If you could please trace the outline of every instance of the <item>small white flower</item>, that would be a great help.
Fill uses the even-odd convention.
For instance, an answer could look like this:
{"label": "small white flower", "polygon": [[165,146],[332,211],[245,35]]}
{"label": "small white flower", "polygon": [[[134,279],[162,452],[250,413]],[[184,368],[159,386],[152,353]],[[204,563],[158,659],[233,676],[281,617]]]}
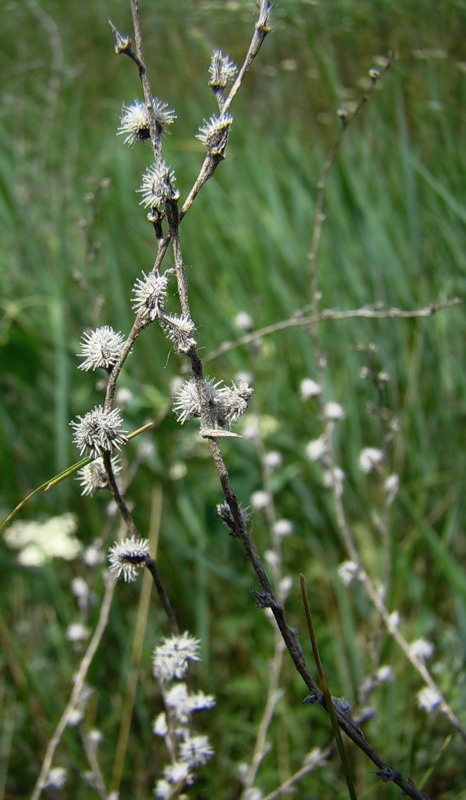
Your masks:
{"label": "small white flower", "polygon": [[79,577],[74,577],[71,582],[71,588],[73,595],[79,599],[87,599],[89,595],[90,591],[89,587],[87,583],[83,578]]}
{"label": "small white flower", "polygon": [[100,565],[105,560],[105,556],[103,550],[102,550],[100,541],[98,541],[86,548],[83,555],[83,559],[85,564],[90,567],[94,567]]}
{"label": "small white flower", "polygon": [[398,493],[399,487],[399,476],[396,474],[392,474],[385,479],[384,486],[384,490],[386,497],[386,506],[388,507],[392,504],[396,497]]}
{"label": "small white flower", "polygon": [[391,633],[392,632],[398,628],[400,621],[400,616],[399,612],[395,610],[389,616],[388,625],[388,629]]}
{"label": "small white flower", "polygon": [[79,369],[88,371],[103,368],[110,371],[120,357],[125,340],[121,332],[116,332],[109,326],[102,326],[84,334],[82,338],[81,351],[78,356],[85,359],[79,366]]}
{"label": "small white flower", "polygon": [[109,411],[105,410],[103,406],[96,406],[93,410],[82,416],[78,415],[78,422],[73,421],[69,423],[74,429],[73,441],[82,455],[85,453],[97,457],[114,448],[118,449],[127,441],[119,409],[115,408]]}
{"label": "small white flower", "polygon": [[[144,102],[136,101],[132,104],[127,106],[123,105],[120,121],[120,126],[117,131],[117,135],[125,135],[125,144],[131,146],[139,142],[143,142],[150,139],[150,135],[149,112]],[[176,117],[175,112],[168,108],[168,104],[161,101],[154,97],[152,101],[153,105],[156,123],[159,134],[163,133],[168,125],[172,124]]]}
{"label": "small white flower", "polygon": [[91,745],[91,746],[96,747],[102,742],[103,738],[103,734],[97,729],[93,729],[89,732],[88,736],[88,740]]}
{"label": "small white flower", "polygon": [[154,721],[153,728],[153,733],[158,736],[163,737],[167,734],[168,730],[167,718],[165,713],[163,712],[158,715]]}
{"label": "small white flower", "polygon": [[277,451],[270,451],[265,453],[263,458],[263,462],[264,466],[270,470],[274,470],[281,466],[282,462],[282,455]]}
{"label": "small white flower", "polygon": [[69,727],[77,727],[82,721],[84,717],[83,711],[78,708],[74,708],[69,714],[67,719],[67,723]]}
{"label": "small white flower", "polygon": [[300,386],[300,393],[303,399],[306,400],[319,395],[322,391],[322,386],[311,378],[306,378],[301,381]]}
{"label": "small white flower", "polygon": [[168,473],[170,480],[174,481],[178,481],[184,479],[187,474],[188,470],[186,462],[182,461],[177,461],[170,465]]}
{"label": "small white flower", "polygon": [[133,392],[127,387],[121,387],[117,389],[115,397],[116,397],[116,402],[119,407],[123,407],[131,403],[134,398]]}
{"label": "small white flower", "polygon": [[146,561],[150,554],[150,546],[148,540],[132,536],[114,544],[109,551],[110,571],[116,581],[121,575],[126,582],[132,582],[136,580],[141,569],[144,568]]}
{"label": "small white flower", "polygon": [[306,447],[306,453],[308,458],[312,461],[318,461],[326,454],[328,447],[326,438],[322,436],[318,438],[309,442]]}
{"label": "small white flower", "polygon": [[392,679],[393,675],[393,671],[391,667],[387,665],[383,665],[378,668],[376,674],[376,678],[379,684],[383,684],[388,682]]}
{"label": "small white flower", "polygon": [[243,426],[242,431],[244,438],[253,442],[257,439],[260,434],[261,428],[261,419],[256,415],[250,415],[246,424]]}
{"label": "small white flower", "polygon": [[[98,458],[77,471],[77,478],[82,488],[81,494],[84,496],[93,495],[96,491],[108,488],[107,474],[105,468],[102,458]],[[121,465],[117,457],[112,457],[111,462],[114,475],[120,474],[121,469]]]}
{"label": "small white flower", "polygon": [[284,602],[288,595],[292,587],[293,583],[292,578],[288,576],[286,576],[280,580],[278,590],[279,597],[281,602]]}
{"label": "small white flower", "polygon": [[266,508],[270,504],[271,500],[271,496],[269,492],[262,490],[258,490],[251,495],[251,503],[252,507],[256,510],[260,510]]}
{"label": "small white flower", "polygon": [[188,779],[189,775],[189,768],[187,764],[183,762],[179,761],[175,761],[164,769],[163,774],[166,779],[173,784],[177,784]]}
{"label": "small white flower", "polygon": [[359,465],[361,470],[366,474],[370,472],[378,466],[384,458],[384,454],[382,450],[369,447],[362,450],[359,457]]}
{"label": "small white flower", "polygon": [[66,783],[67,777],[67,769],[60,767],[57,767],[50,769],[50,770],[47,776],[46,786],[51,788],[58,789],[62,788]]}
{"label": "small white flower", "polygon": [[345,413],[343,407],[339,404],[335,402],[327,402],[324,407],[324,418],[328,421],[332,422],[337,421],[345,417]]}
{"label": "small white flower", "polygon": [[213,756],[214,751],[210,744],[208,737],[204,735],[193,735],[187,734],[180,746],[180,759],[191,769],[198,766],[204,765]]}
{"label": "small white flower", "polygon": [[253,326],[253,321],[250,315],[246,312],[242,311],[235,316],[234,321],[235,326],[241,330],[247,331],[252,330]]}
{"label": "small white flower", "polygon": [[178,682],[171,687],[166,693],[164,698],[165,704],[168,708],[172,709],[178,721],[182,724],[186,724],[188,720],[191,710],[190,698],[187,686],[184,682]]}
{"label": "small white flower", "polygon": [[167,293],[167,288],[168,280],[166,275],[161,275],[157,272],[146,275],[143,271],[144,280],[137,278],[133,288],[133,297],[132,306],[135,313],[141,313],[143,317],[147,317],[151,321],[160,316],[164,310]]}
{"label": "small white flower", "polygon": [[209,69],[210,77],[209,86],[214,89],[223,89],[235,76],[238,70],[235,64],[230,60],[228,56],[222,54],[221,50],[215,50],[212,55],[211,62]]}
{"label": "small white flower", "polygon": [[338,573],[343,584],[346,586],[350,585],[359,575],[359,568],[358,564],[350,560],[348,560],[341,563],[338,568]]}
{"label": "small white flower", "polygon": [[339,495],[341,495],[343,490],[343,483],[345,476],[344,472],[342,471],[340,467],[337,466],[333,468],[325,471],[323,475],[323,484],[325,488],[335,488]]}
{"label": "small white flower", "polygon": [[191,712],[204,710],[212,708],[215,706],[215,699],[213,695],[208,695],[201,691],[189,694],[189,704]]}
{"label": "small white flower", "polygon": [[245,800],[262,800],[264,795],[259,789],[255,787],[250,787],[246,791],[242,793],[242,798]]}
{"label": "small white flower", "polygon": [[222,156],[226,147],[229,133],[233,120],[231,115],[227,114],[219,117],[212,116],[209,121],[204,121],[204,125],[200,128],[196,138],[206,146],[209,153],[214,156],[218,155]]}
{"label": "small white flower", "polygon": [[207,695],[202,692],[193,693],[189,693],[187,686],[184,682],[178,682],[166,691],[164,698],[166,707],[173,710],[173,713],[180,724],[186,725],[190,716],[193,712],[212,708],[215,704],[215,698],[211,695]]}
{"label": "small white flower", "polygon": [[264,558],[268,565],[273,569],[279,566],[280,560],[278,556],[275,552],[271,550],[267,550],[264,554]]}
{"label": "small white flower", "polygon": [[155,678],[163,682],[169,682],[176,678],[178,679],[184,676],[189,666],[189,661],[199,661],[199,640],[192,636],[187,631],[180,635],[176,635],[162,639],[161,643],[154,648],[153,657],[153,673]]}
{"label": "small white flower", "polygon": [[440,694],[437,690],[427,687],[423,687],[417,694],[418,707],[430,714],[438,707],[442,699]]}
{"label": "small white flower", "polygon": [[415,660],[422,661],[432,657],[435,649],[433,644],[425,639],[419,638],[411,643],[409,647],[410,654]]}
{"label": "small white flower", "polygon": [[74,623],[69,625],[66,632],[66,638],[71,642],[79,643],[87,640],[89,636],[89,629],[84,625],[80,623]]}
{"label": "small white flower", "polygon": [[273,530],[275,535],[280,538],[284,538],[291,535],[293,530],[293,526],[291,522],[287,519],[279,519],[274,523]]}
{"label": "small white flower", "polygon": [[156,784],[155,791],[155,796],[161,800],[169,800],[172,796],[172,786],[167,780],[163,779],[159,779]]}
{"label": "small white flower", "polygon": [[173,171],[163,161],[158,164],[154,164],[143,174],[141,186],[137,191],[142,194],[142,199],[139,204],[145,208],[152,208],[161,206],[170,200],[175,200],[179,198],[179,191],[174,188],[175,176]]}

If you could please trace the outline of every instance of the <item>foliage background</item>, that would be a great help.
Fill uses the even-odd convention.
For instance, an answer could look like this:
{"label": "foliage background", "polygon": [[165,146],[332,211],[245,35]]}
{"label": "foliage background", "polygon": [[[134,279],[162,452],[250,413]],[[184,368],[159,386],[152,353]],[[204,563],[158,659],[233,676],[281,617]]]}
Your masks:
{"label": "foliage background", "polygon": [[[235,121],[227,158],[182,225],[194,316],[205,353],[238,334],[233,322],[238,311],[248,311],[258,327],[286,318],[309,301],[308,255],[316,185],[326,150],[338,131],[337,107],[361,94],[358,83],[376,58],[394,47],[400,55],[373,99],[351,128],[329,182],[319,272],[325,306],[346,309],[377,301],[407,309],[465,293],[465,50],[466,6],[461,0],[402,2],[280,0],[274,12],[275,24],[233,110]],[[123,0],[72,3],[5,0],[2,16],[0,135],[0,422],[1,516],[37,485],[75,460],[68,421],[100,401],[94,377],[76,371],[79,339],[84,328],[104,323],[126,332],[132,322],[129,295],[134,279],[152,265],[152,235],[134,190],[150,160],[147,149],[128,151],[115,136],[121,105],[141,96],[136,71],[115,54],[107,17],[122,31],[130,31],[129,7]],[[326,397],[343,403],[347,418],[338,427],[348,515],[362,552],[377,574],[382,551],[370,517],[380,500],[377,486],[361,474],[357,461],[362,446],[381,446],[381,424],[367,412],[367,403],[380,401],[357,375],[364,360],[357,346],[377,342],[381,367],[391,375],[384,403],[397,415],[401,428],[389,457],[402,482],[390,532],[393,557],[392,606],[400,611],[407,639],[425,636],[436,644],[436,677],[458,715],[466,723],[464,672],[466,632],[464,561],[464,311],[459,307],[426,320],[357,320],[323,323],[322,338],[328,357]],[[217,709],[205,715],[204,726],[218,745],[215,767],[206,768],[195,797],[238,797],[236,763],[248,759],[264,699],[272,632],[250,597],[255,582],[241,552],[214,516],[220,494],[206,449],[192,428],[181,429],[168,413],[130,490],[138,525],[148,531],[152,508],[161,506],[160,564],[182,625],[203,639],[203,662],[197,672],[198,687],[217,695]],[[285,545],[286,573],[307,575],[321,649],[334,692],[351,699],[370,666],[370,640],[383,632],[363,596],[343,589],[335,572],[344,555],[318,467],[306,461],[303,445],[321,432],[316,415],[299,397],[299,381],[316,373],[308,335],[296,328],[267,338],[259,351],[236,349],[209,367],[227,382],[241,370],[254,374],[254,408],[263,423],[267,448],[281,451],[285,466],[274,476],[278,514],[293,520],[295,534]],[[0,596],[2,756],[0,798],[23,798],[32,788],[47,742],[63,708],[79,656],[65,639],[66,626],[78,616],[69,581],[85,567],[56,561],[40,569],[23,569],[2,541]],[[254,23],[253,2],[141,2],[146,58],[156,94],[177,110],[178,119],[164,146],[183,198],[197,173],[203,153],[193,134],[215,110],[206,81],[211,50],[218,46],[240,63]],[[466,798],[462,747],[443,720],[415,709],[419,680],[387,636],[382,657],[395,671],[395,680],[376,695],[377,715],[366,731],[384,756],[419,781],[435,765],[425,787],[432,797]],[[90,676],[96,691],[90,713],[105,737],[101,752],[104,774],[109,778],[131,657],[132,636],[140,586],[117,588],[109,629]],[[287,662],[282,680],[286,689],[259,784],[267,791],[299,765],[305,751],[328,740],[328,724],[318,710],[303,704],[303,688]],[[159,700],[150,677],[150,652],[166,626],[154,600],[148,622],[121,797],[148,798],[161,763],[150,731]],[[152,327],[139,341],[124,376],[133,398],[124,411],[129,430],[162,413],[181,365]],[[23,517],[37,519],[72,509],[79,517],[79,536],[87,545],[101,534],[106,517],[106,498],[82,500],[72,480],[30,504]],[[261,485],[258,454],[245,438],[225,446],[237,493],[245,503]],[[65,797],[90,797],[78,774],[87,768],[77,734],[68,730],[59,757],[73,772]],[[338,768],[326,768],[302,782],[298,797],[345,796]],[[370,766],[353,753],[360,797],[398,797],[397,787],[376,785]],[[305,636],[297,586],[289,600],[289,618]],[[107,176],[112,183],[101,195],[95,221],[88,195]],[[253,534],[260,549],[268,547],[267,525],[258,513]],[[95,593],[103,592],[100,577],[95,576]]]}

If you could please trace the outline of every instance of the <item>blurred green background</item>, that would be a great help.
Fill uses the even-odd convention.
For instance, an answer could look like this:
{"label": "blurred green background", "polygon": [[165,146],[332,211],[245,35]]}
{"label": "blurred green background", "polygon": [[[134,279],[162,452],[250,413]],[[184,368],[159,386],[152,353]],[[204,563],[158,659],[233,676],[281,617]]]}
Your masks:
{"label": "blurred green background", "polygon": [[[227,157],[182,224],[182,242],[202,354],[241,334],[233,321],[240,310],[250,314],[256,327],[273,324],[309,304],[309,253],[316,185],[328,149],[338,133],[337,108],[359,97],[370,66],[394,48],[399,56],[346,136],[328,183],[325,222],[318,262],[323,306],[348,310],[375,301],[409,310],[466,293],[466,112],[465,0],[426,2],[367,0],[280,0],[273,11],[273,28],[233,108],[234,121]],[[115,135],[122,105],[141,97],[137,71],[129,60],[114,55],[109,16],[122,33],[132,32],[127,0],[72,3],[67,0],[3,1],[0,55],[0,419],[0,511],[3,518],[25,494],[76,459],[68,421],[101,401],[102,388],[95,376],[77,371],[79,340],[84,329],[105,323],[126,333],[131,325],[130,287],[154,259],[153,235],[135,191],[150,160],[149,148],[127,150]],[[464,310],[459,306],[424,320],[351,320],[323,323],[320,334],[327,358],[325,397],[343,404],[346,417],[337,427],[339,462],[345,473],[345,505],[355,538],[375,578],[384,576],[386,554],[370,515],[381,511],[380,483],[360,471],[357,459],[363,446],[381,447],[388,417],[401,425],[389,449],[387,470],[400,475],[400,495],[391,512],[388,546],[391,553],[390,609],[399,609],[408,641],[423,636],[435,643],[434,675],[458,716],[466,724],[464,661],[466,644],[464,504],[465,442]],[[306,574],[320,647],[333,693],[355,702],[360,681],[374,666],[370,644],[378,640],[378,658],[393,667],[395,680],[372,697],[377,714],[365,730],[385,757],[437,798],[465,798],[464,745],[439,715],[428,717],[415,706],[420,680],[389,638],[359,589],[342,589],[335,570],[345,556],[319,466],[306,460],[305,443],[321,433],[315,407],[298,396],[301,379],[317,376],[310,336],[294,327],[265,339],[259,349],[238,348],[208,366],[208,374],[229,382],[241,371],[251,373],[255,392],[251,412],[259,417],[267,450],[280,450],[284,465],[273,475],[277,515],[292,520],[295,534],[284,542],[284,571],[294,579],[288,616],[306,641],[297,572]],[[140,530],[147,535],[154,493],[162,505],[159,564],[182,627],[202,637],[203,662],[196,671],[196,687],[217,695],[217,708],[201,721],[218,750],[191,797],[239,798],[238,762],[248,761],[265,697],[273,634],[250,596],[257,583],[237,544],[229,539],[214,512],[221,493],[207,451],[191,423],[181,430],[170,413],[152,438],[153,449],[143,457],[140,439],[128,445],[127,461],[142,461],[128,492]],[[66,702],[79,656],[65,639],[66,627],[79,616],[69,583],[77,574],[92,582],[97,597],[102,594],[102,578],[79,561],[26,569],[0,541],[0,715],[2,719],[0,800],[26,797],[34,784],[48,740]],[[203,162],[203,148],[194,138],[200,124],[216,111],[206,74],[212,50],[219,47],[240,64],[255,24],[255,2],[141,1],[145,56],[154,92],[179,115],[164,143],[166,160],[175,171],[183,199]],[[100,753],[105,780],[109,782],[129,666],[140,585],[118,585],[109,626],[89,678],[96,691],[90,721],[105,734]],[[305,690],[286,660],[282,682],[285,689],[258,784],[267,793],[301,764],[305,751],[328,742],[329,726],[321,711],[302,703]],[[168,630],[154,598],[147,629],[120,797],[149,798],[164,757],[151,733],[151,719],[161,705],[150,675],[151,646]],[[123,412],[130,431],[164,411],[181,364],[153,325],[138,341],[120,382],[131,394]],[[33,500],[20,517],[39,520],[70,510],[79,517],[78,536],[87,547],[107,528],[107,497],[81,499],[75,480]],[[225,453],[239,499],[248,506],[252,492],[262,487],[258,451],[247,438],[226,443]],[[95,796],[78,775],[88,768],[76,730],[69,729],[57,761],[71,769],[70,782],[59,797],[84,798]],[[344,784],[336,762],[302,781],[297,797],[345,797]],[[399,797],[396,787],[378,783],[371,765],[351,749],[359,797]],[[382,395],[359,375],[371,343],[378,344],[370,366],[391,376]],[[265,516],[255,514],[254,537],[261,551],[270,546]]]}

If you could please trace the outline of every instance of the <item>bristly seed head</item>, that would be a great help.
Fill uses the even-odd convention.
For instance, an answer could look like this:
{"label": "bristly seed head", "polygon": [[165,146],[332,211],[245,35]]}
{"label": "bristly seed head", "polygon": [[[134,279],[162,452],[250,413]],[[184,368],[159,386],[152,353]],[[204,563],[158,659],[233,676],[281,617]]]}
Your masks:
{"label": "bristly seed head", "polygon": [[[231,537],[236,537],[240,536],[241,532],[235,520],[229,505],[225,501],[224,503],[218,504],[216,509],[218,515],[229,529]],[[241,520],[241,526],[246,531],[252,515],[250,510],[248,508],[244,509],[240,506],[239,509]]]}
{"label": "bristly seed head", "polygon": [[82,349],[78,356],[85,359],[79,366],[79,369],[88,371],[103,368],[107,370],[111,369],[119,359],[125,339],[120,332],[116,332],[109,326],[103,326],[83,334],[81,343]]}
{"label": "bristly seed head", "polygon": [[[99,458],[84,467],[77,472],[77,478],[82,488],[82,496],[93,495],[96,491],[108,488],[108,481],[107,476],[102,458]],[[121,467],[118,458],[111,458],[113,474],[116,475],[120,473]]]}
{"label": "bristly seed head", "polygon": [[[213,417],[212,421],[215,428],[221,428],[228,427],[239,419],[247,409],[249,399],[253,393],[253,389],[244,381],[240,380],[236,383],[232,383],[231,387],[222,386],[221,382],[206,377],[204,383],[207,402]],[[201,416],[201,404],[195,379],[191,378],[188,382],[186,380],[174,396],[173,408],[179,422],[183,423],[188,420]]]}
{"label": "bristly seed head", "polygon": [[109,555],[110,571],[116,581],[120,576],[127,582],[132,582],[136,580],[141,569],[145,566],[146,560],[150,555],[149,540],[132,536],[116,543],[109,549]]}
{"label": "bristly seed head", "polygon": [[232,115],[226,114],[219,117],[212,116],[208,122],[204,120],[204,125],[200,128],[196,138],[205,145],[210,155],[223,157],[227,143],[229,133],[233,120]]}
{"label": "bristly seed head", "polygon": [[236,65],[231,61],[227,55],[223,55],[220,50],[215,50],[212,55],[209,70],[210,77],[209,86],[215,90],[225,88],[228,83],[234,78],[238,70]]}
{"label": "bristly seed head", "polygon": [[151,321],[161,316],[164,310],[168,280],[165,274],[161,275],[157,272],[146,275],[143,271],[144,280],[138,278],[134,284],[132,305],[133,309],[136,314],[140,313]]}
{"label": "bristly seed head", "polygon": [[153,165],[143,174],[141,186],[137,191],[143,195],[140,204],[146,208],[152,208],[161,206],[170,200],[177,200],[180,195],[179,191],[174,188],[175,176],[173,170],[168,167],[162,160],[159,164]]}
{"label": "bristly seed head", "polygon": [[[144,102],[136,101],[129,106],[123,105],[120,121],[120,125],[117,131],[117,135],[125,135],[125,144],[132,146],[136,143],[146,141],[150,139],[149,112]],[[168,108],[168,104],[155,97],[152,100],[158,133],[161,134],[165,132],[168,125],[171,125],[176,118],[175,112]]]}
{"label": "bristly seed head", "polygon": [[123,426],[120,412],[118,408],[107,411],[101,406],[96,406],[93,410],[82,416],[78,415],[78,422],[72,420],[70,424],[74,429],[73,441],[81,453],[97,457],[115,448],[119,449],[127,440]]}
{"label": "bristly seed head", "polygon": [[196,341],[193,337],[195,326],[193,321],[181,315],[164,315],[160,317],[160,325],[169,340],[173,343],[176,350],[179,354],[187,354],[192,348],[196,346]]}
{"label": "bristly seed head", "polygon": [[[175,392],[173,399],[173,410],[177,417],[178,421],[182,424],[187,421],[201,416],[201,403],[195,378],[192,378],[187,381],[184,381],[180,388]],[[204,382],[207,401],[212,405],[214,401],[216,391],[221,382],[206,377]]]}

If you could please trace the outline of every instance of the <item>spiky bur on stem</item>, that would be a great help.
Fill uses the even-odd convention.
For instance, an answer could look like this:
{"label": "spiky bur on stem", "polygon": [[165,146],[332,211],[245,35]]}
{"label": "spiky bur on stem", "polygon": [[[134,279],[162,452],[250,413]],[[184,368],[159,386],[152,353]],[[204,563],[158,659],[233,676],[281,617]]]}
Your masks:
{"label": "spiky bur on stem", "polygon": [[[128,105],[123,105],[119,128],[116,134],[125,136],[124,142],[130,146],[143,142],[150,141],[150,116],[149,111],[146,105],[140,101],[136,101],[132,104]],[[169,108],[167,103],[154,97],[152,99],[153,119],[157,133],[159,137],[167,131],[169,125],[173,124],[177,114],[173,110]]]}

